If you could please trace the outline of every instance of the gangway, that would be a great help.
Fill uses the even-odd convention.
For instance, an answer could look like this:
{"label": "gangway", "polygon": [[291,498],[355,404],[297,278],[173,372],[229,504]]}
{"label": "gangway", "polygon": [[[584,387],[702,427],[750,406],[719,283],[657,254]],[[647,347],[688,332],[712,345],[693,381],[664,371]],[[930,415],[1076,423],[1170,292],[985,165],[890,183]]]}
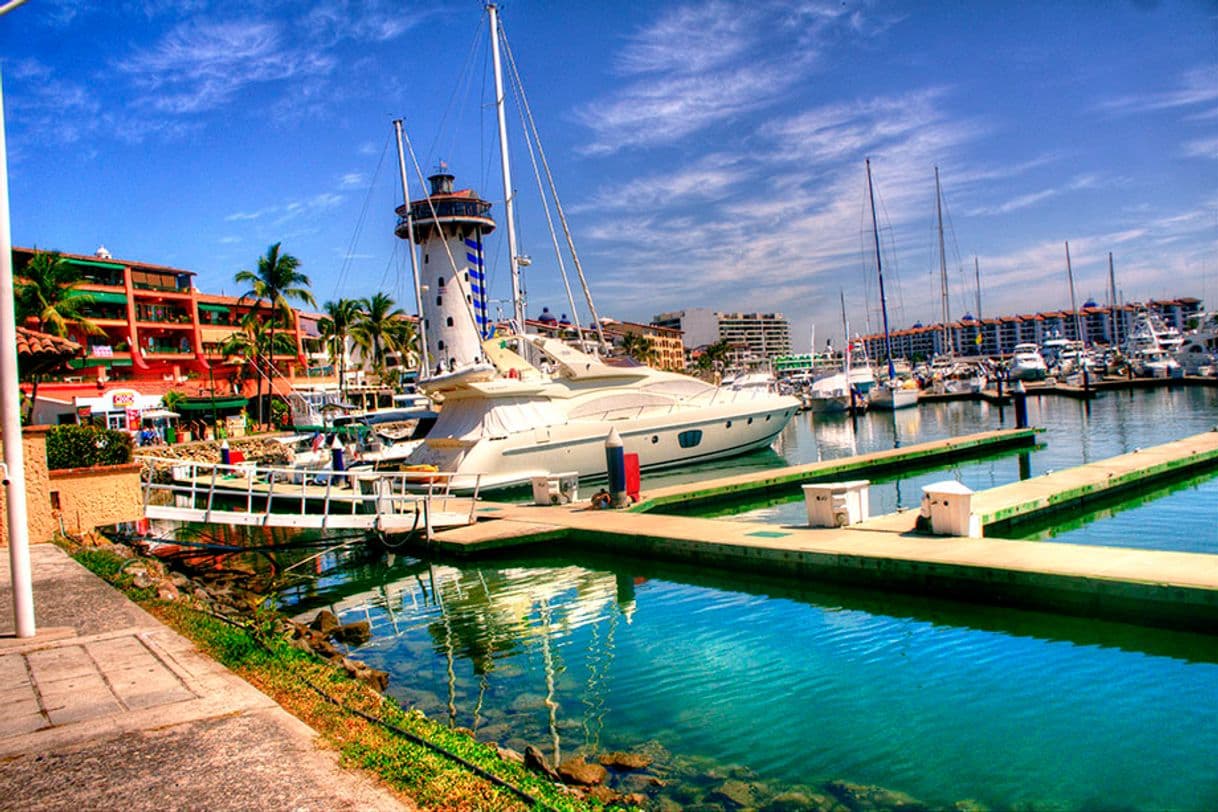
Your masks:
{"label": "gangway", "polygon": [[[434,530],[474,524],[481,476],[475,476],[472,495],[456,496],[451,493],[453,474],[425,471],[384,472],[362,469],[336,471],[328,469],[259,466],[251,463],[229,464],[146,457],[143,475],[144,516],[153,519],[234,525],[332,529],[353,529],[392,535],[423,533],[429,542]],[[170,472],[166,482],[156,472]]]}

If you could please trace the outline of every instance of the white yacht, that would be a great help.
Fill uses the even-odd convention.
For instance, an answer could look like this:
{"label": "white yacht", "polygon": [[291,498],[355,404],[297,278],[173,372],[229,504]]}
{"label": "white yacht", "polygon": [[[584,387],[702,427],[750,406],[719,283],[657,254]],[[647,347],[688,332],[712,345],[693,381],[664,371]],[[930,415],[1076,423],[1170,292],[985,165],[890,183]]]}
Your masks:
{"label": "white yacht", "polygon": [[1033,381],[1043,380],[1047,374],[1047,367],[1036,343],[1016,343],[1009,365],[1010,378],[1014,380]]}
{"label": "white yacht", "polygon": [[1161,378],[1179,377],[1184,374],[1175,357],[1184,341],[1177,331],[1164,325],[1152,311],[1142,309],[1136,315],[1125,345],[1125,356],[1135,375],[1140,377]]}
{"label": "white yacht", "polygon": [[[730,390],[681,374],[637,366],[615,366],[553,338],[522,334],[525,322],[519,274],[523,259],[516,242],[502,90],[496,93],[505,204],[504,221],[511,274],[513,317],[509,328],[490,319],[490,299],[484,267],[484,237],[496,228],[489,203],[468,189],[454,190],[454,176],[442,165],[430,178],[429,194],[413,201],[403,188],[407,203],[397,208],[396,236],[408,241],[419,308],[424,374],[417,388],[440,403],[439,417],[419,448],[403,462],[452,474],[454,489],[472,488],[478,475],[482,490],[527,484],[534,476],[573,472],[582,477],[606,475],[605,444],[612,429],[623,439],[626,454],[637,454],[642,469],[689,464],[739,454],[769,445],[801,406],[796,398],[752,387]],[[502,83],[498,39],[492,39],[496,87]],[[401,178],[407,181],[400,122],[396,122]],[[488,6],[491,37],[501,37],[495,5]],[[600,320],[585,287],[592,327],[600,332]]]}
{"label": "white yacht", "polygon": [[1196,329],[1184,335],[1182,345],[1176,353],[1174,357],[1186,374],[1193,375],[1213,376],[1218,373],[1218,311],[1200,315]]}

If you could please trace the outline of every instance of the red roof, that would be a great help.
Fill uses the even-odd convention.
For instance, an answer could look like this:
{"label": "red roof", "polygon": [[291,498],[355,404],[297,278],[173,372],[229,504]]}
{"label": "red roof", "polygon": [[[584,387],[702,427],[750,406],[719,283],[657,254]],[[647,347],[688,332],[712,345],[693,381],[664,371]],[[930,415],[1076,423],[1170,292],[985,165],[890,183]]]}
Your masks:
{"label": "red roof", "polygon": [[17,326],[16,331],[18,355],[27,357],[38,356],[56,356],[71,357],[76,355],[81,349],[81,345],[68,339]]}

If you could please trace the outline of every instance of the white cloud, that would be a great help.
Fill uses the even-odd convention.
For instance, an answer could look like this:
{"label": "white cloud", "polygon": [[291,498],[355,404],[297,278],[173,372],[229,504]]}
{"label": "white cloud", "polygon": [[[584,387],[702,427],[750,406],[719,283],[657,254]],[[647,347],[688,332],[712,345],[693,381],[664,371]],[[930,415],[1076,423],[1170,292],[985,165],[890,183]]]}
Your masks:
{"label": "white cloud", "polygon": [[194,21],[177,25],[155,45],[120,63],[119,69],[132,77],[135,84],[147,93],[144,103],[161,112],[172,114],[198,113],[224,105],[248,85],[328,73],[335,65],[331,58],[305,47],[294,48],[286,41],[277,23],[246,20],[215,22]]}
{"label": "white cloud", "polygon": [[363,187],[367,183],[367,179],[364,173],[358,172],[351,172],[341,176],[339,183],[340,188],[346,189]]}
{"label": "white cloud", "polygon": [[1177,87],[1171,90],[1126,95],[1100,102],[1099,109],[1117,114],[1131,113],[1212,104],[1218,101],[1218,65],[1208,65],[1192,69],[1183,74]]}
{"label": "white cloud", "polygon": [[1184,153],[1186,156],[1212,159],[1218,159],[1218,137],[1208,137],[1206,138],[1196,139],[1189,141],[1184,144]]}

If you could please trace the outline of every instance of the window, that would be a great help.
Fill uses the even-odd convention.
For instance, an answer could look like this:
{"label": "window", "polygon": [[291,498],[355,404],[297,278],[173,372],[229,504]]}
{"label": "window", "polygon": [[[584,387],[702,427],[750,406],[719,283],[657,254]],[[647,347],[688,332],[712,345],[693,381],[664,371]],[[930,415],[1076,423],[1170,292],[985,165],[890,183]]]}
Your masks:
{"label": "window", "polygon": [[449,316],[446,320],[446,326],[451,327],[455,326],[454,325],[454,321],[453,317]]}
{"label": "window", "polygon": [[727,420],[725,426],[726,429],[730,429],[732,426],[732,420]]}
{"label": "window", "polygon": [[442,275],[438,277],[437,284],[438,288],[443,288],[445,285],[445,281]]}
{"label": "window", "polygon": [[425,253],[424,258],[424,263],[427,264],[429,263],[429,254]]}
{"label": "window", "polygon": [[651,438],[651,442],[652,444],[656,444],[660,441],[658,435],[653,435]]}
{"label": "window", "polygon": [[681,448],[694,448],[700,444],[702,437],[702,430],[688,430],[678,434],[678,441]]}
{"label": "window", "polygon": [[436,297],[436,302],[437,306],[442,306],[443,299],[441,294]]}
{"label": "window", "polygon": [[437,347],[440,351],[441,350],[445,349],[445,343],[442,339],[437,342]]}

